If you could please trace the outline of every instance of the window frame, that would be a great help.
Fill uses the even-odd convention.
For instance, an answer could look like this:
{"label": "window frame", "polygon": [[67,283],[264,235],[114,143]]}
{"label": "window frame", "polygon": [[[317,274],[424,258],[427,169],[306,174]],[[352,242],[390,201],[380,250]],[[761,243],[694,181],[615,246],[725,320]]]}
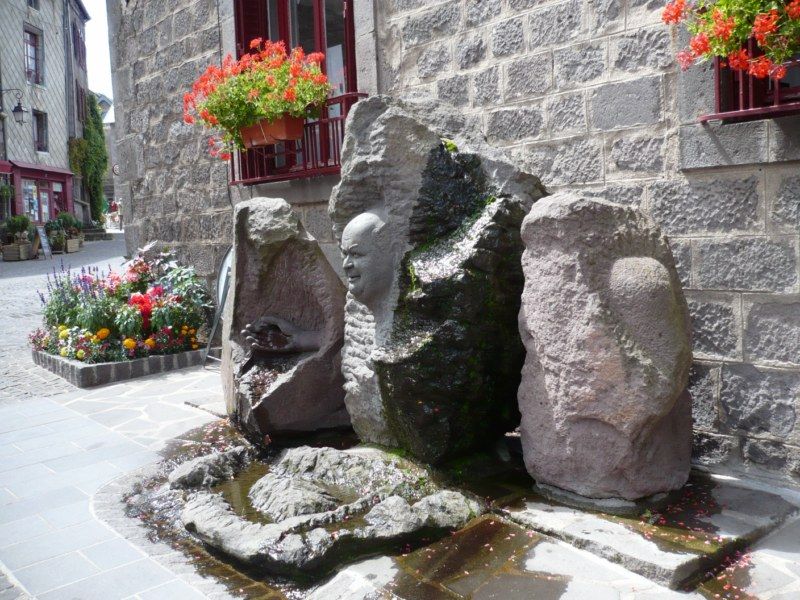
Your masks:
{"label": "window frame", "polygon": [[38,11],[40,9],[39,0],[27,0],[27,3],[28,7],[33,8],[33,9]]}
{"label": "window frame", "polygon": [[85,124],[86,118],[86,99],[85,90],[76,78],[75,83],[75,89],[76,115],[77,119],[80,123]]}
{"label": "window frame", "polygon": [[[37,85],[44,85],[44,61],[43,32],[39,29],[25,23],[23,30],[23,53],[24,59],[25,77],[28,84]],[[31,60],[30,47],[34,49],[33,60],[33,70],[29,69]],[[29,36],[35,38],[35,44],[30,43]],[[33,79],[30,77],[33,73]]]}
{"label": "window frame", "polygon": [[[781,117],[800,113],[800,85],[783,90],[773,79],[759,79],[742,71],[735,71],[726,66],[721,58],[715,58],[713,66],[714,80],[714,112],[700,117],[701,122],[713,121],[740,122]],[[758,57],[762,53],[752,37],[743,47],[750,56]],[[800,73],[800,54],[783,65]]]}
{"label": "window frame", "polygon": [[33,109],[32,112],[32,122],[34,147],[35,151],[45,153],[49,152],[48,132],[48,116],[46,112]]}
{"label": "window frame", "polygon": [[[344,93],[329,98],[319,119],[306,120],[302,142],[292,142],[255,148],[245,153],[237,153],[231,164],[233,182],[248,185],[271,181],[280,181],[336,174],[340,173],[340,158],[345,119],[351,107],[361,98],[367,96],[357,91],[357,72],[355,46],[354,0],[342,0],[344,79]],[[256,38],[270,39],[270,28],[277,32],[279,40],[284,40],[290,50],[292,29],[290,0],[275,0],[275,22],[271,28],[269,21],[270,12],[269,0],[234,0],[235,44],[237,59],[249,51],[249,41]],[[311,0],[314,14],[314,48],[304,48],[308,53],[318,51],[326,53],[328,40],[325,24],[326,0]],[[322,70],[327,74],[327,61],[322,62]]]}

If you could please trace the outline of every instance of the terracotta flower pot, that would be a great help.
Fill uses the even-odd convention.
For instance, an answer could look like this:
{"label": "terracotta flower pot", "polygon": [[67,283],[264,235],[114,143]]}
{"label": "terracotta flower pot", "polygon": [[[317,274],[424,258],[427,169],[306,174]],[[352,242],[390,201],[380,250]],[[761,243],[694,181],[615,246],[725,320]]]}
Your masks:
{"label": "terracotta flower pot", "polygon": [[285,141],[295,141],[303,138],[304,126],[304,118],[296,117],[285,115],[273,121],[263,120],[255,124],[240,130],[246,148],[251,148],[259,146],[263,146]]}

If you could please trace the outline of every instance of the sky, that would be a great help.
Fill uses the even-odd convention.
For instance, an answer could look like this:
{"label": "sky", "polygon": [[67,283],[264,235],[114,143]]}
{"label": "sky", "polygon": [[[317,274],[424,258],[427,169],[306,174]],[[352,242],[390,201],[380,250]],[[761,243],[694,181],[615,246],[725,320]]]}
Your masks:
{"label": "sky", "polygon": [[102,93],[113,99],[113,92],[111,78],[106,9],[106,0],[83,0],[83,3],[92,18],[86,25],[87,64],[89,89],[94,92]]}

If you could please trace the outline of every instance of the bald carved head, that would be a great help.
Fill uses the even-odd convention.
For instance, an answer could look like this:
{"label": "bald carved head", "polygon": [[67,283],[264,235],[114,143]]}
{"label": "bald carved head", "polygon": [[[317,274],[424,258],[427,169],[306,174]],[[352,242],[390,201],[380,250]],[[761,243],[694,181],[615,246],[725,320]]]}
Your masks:
{"label": "bald carved head", "polygon": [[347,224],[342,235],[341,247],[344,259],[343,268],[348,280],[348,289],[353,296],[373,311],[386,296],[391,288],[394,274],[394,260],[389,229],[383,217],[375,212],[366,212],[358,215]]}

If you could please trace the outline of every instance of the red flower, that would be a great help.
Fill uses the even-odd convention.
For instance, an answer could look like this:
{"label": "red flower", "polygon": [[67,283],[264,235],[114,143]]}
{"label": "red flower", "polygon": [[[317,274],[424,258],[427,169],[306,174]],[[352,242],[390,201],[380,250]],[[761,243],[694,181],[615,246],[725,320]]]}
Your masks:
{"label": "red flower", "polygon": [[786,77],[787,71],[786,67],[782,64],[776,66],[772,71],[770,75],[771,78],[777,81],[782,79]]}
{"label": "red flower", "polygon": [[295,88],[291,87],[289,87],[285,90],[284,95],[284,99],[289,102],[291,102],[295,101],[297,97]]}
{"label": "red flower", "polygon": [[800,0],[792,0],[786,7],[786,11],[789,18],[795,20],[800,19]]}
{"label": "red flower", "polygon": [[704,33],[701,32],[695,36],[690,41],[690,46],[695,57],[701,57],[710,51],[710,46],[708,36]]}
{"label": "red flower", "polygon": [[728,63],[731,69],[745,71],[748,69],[749,63],[749,57],[748,53],[745,49],[741,49],[728,55]]}
{"label": "red flower", "polygon": [[751,63],[747,72],[757,78],[767,78],[773,70],[774,66],[771,60],[765,56],[760,56]]}
{"label": "red flower", "polygon": [[715,9],[712,14],[714,35],[725,41],[729,39],[736,25],[734,17],[725,17],[719,9]]}
{"label": "red flower", "polygon": [[778,30],[777,23],[780,14],[774,9],[767,13],[758,14],[754,20],[753,33],[758,43],[763,46],[766,42],[767,36]]}
{"label": "red flower", "polygon": [[259,95],[259,91],[256,89],[252,89],[248,94],[248,99],[251,100],[255,100]]}
{"label": "red flower", "polygon": [[222,152],[218,155],[221,160],[225,161],[230,160],[231,156],[231,154],[227,152]]}
{"label": "red flower", "polygon": [[184,115],[184,122],[188,124],[194,124],[195,122],[194,117],[191,115],[188,114]]}
{"label": "red flower", "polygon": [[250,46],[249,44],[250,49],[255,49],[260,47],[264,39],[260,38],[256,38],[252,40],[251,39]]}
{"label": "red flower", "polygon": [[675,1],[667,4],[662,13],[662,19],[664,23],[671,24],[675,24],[681,21],[685,12],[685,0],[673,0]]}
{"label": "red flower", "polygon": [[684,50],[677,53],[677,59],[682,70],[686,70],[692,65],[694,61],[694,57],[691,51],[688,50]]}

